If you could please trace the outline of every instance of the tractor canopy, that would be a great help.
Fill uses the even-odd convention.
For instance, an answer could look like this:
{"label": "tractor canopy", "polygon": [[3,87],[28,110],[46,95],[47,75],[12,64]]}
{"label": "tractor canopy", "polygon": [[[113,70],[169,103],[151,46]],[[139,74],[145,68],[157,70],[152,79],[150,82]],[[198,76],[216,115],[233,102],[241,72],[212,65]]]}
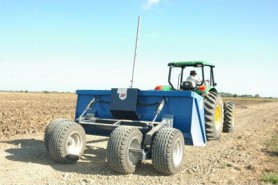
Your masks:
{"label": "tractor canopy", "polygon": [[[216,84],[214,80],[213,68],[215,67],[214,65],[204,61],[180,61],[176,62],[172,62],[168,63],[169,69],[168,82],[170,86],[170,89],[175,90],[191,90],[195,92],[200,95],[204,95],[209,93],[209,91],[217,91],[215,88]],[[201,77],[199,78],[198,76],[198,78],[200,82],[198,84],[194,85],[190,85],[188,81],[187,81],[183,79],[187,79],[185,74],[190,74],[191,70],[192,68],[194,72]],[[172,80],[172,75],[178,77],[173,79]],[[177,83],[177,86],[173,85]],[[197,73],[196,72],[195,70],[198,70]],[[176,69],[179,68],[181,69]]]}
{"label": "tractor canopy", "polygon": [[196,67],[206,66],[215,67],[215,66],[207,62],[203,61],[180,61],[178,62],[174,62],[168,63],[168,66],[171,67],[180,67],[182,68],[191,66]]}

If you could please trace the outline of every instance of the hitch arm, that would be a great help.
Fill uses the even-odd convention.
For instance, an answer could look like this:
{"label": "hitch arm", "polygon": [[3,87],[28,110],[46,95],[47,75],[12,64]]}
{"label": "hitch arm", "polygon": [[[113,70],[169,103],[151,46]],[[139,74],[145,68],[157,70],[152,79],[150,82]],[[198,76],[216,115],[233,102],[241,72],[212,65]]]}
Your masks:
{"label": "hitch arm", "polygon": [[156,111],[156,113],[154,119],[153,118],[152,122],[153,124],[156,120],[158,115],[159,115],[165,104],[165,99],[163,98],[158,107]]}
{"label": "hitch arm", "polygon": [[95,102],[96,100],[95,96],[89,103],[86,107],[84,111],[82,113],[78,118],[78,120],[79,122],[84,115],[92,106]]}

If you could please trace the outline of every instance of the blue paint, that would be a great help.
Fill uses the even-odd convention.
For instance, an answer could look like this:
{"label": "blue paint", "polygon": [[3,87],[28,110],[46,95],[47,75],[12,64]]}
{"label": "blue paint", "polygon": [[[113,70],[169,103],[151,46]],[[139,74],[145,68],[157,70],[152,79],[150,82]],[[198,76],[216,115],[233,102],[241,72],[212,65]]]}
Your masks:
{"label": "blue paint", "polygon": [[[204,112],[204,108],[203,97],[191,91],[156,91],[151,90],[147,91],[138,91],[138,103],[136,111],[141,121],[152,121],[154,117],[157,106],[158,105],[154,103],[159,103],[163,99],[167,100],[161,112],[158,116],[156,120],[159,123],[162,119],[163,115],[168,114],[174,115],[174,120],[173,127],[179,129],[183,133],[185,140],[185,144],[197,146],[204,146],[206,142],[205,129]],[[79,117],[85,109],[85,108],[92,99],[94,97],[98,97],[100,101],[93,106],[92,108],[95,112],[96,117],[101,118],[113,118],[109,108],[110,107],[109,103],[111,100],[111,90],[79,90],[75,93],[78,95],[75,118]],[[88,131],[84,126],[87,134],[109,135],[110,134],[102,131],[92,130]]]}

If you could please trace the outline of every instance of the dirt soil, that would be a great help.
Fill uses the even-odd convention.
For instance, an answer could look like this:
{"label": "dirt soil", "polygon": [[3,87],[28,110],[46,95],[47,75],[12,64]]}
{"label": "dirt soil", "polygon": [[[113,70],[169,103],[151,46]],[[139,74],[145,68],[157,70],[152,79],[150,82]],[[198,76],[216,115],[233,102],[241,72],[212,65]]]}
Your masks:
{"label": "dirt soil", "polygon": [[72,120],[74,116],[76,97],[74,94],[50,94],[14,93],[0,93],[0,184],[261,184],[260,179],[264,172],[269,172],[278,173],[277,165],[273,164],[270,158],[271,153],[266,148],[266,142],[278,129],[278,102],[264,102],[240,101],[236,102],[236,125],[235,132],[231,134],[223,133],[220,140],[208,142],[207,146],[201,147],[185,146],[185,159],[181,171],[175,175],[169,176],[163,176],[154,170],[151,161],[144,161],[134,174],[126,175],[121,175],[111,170],[108,165],[106,159],[106,148],[108,137],[87,136],[87,144],[84,156],[76,164],[68,165],[58,164],[51,159],[46,150],[43,139],[44,129],[49,121],[54,119],[63,117]]}

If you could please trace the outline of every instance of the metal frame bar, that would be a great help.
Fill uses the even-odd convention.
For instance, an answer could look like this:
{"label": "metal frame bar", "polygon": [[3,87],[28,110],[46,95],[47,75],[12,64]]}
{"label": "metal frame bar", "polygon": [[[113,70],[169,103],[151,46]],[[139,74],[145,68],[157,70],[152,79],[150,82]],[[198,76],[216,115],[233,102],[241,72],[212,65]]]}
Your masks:
{"label": "metal frame bar", "polygon": [[113,130],[120,126],[132,126],[140,129],[147,130],[151,130],[151,129],[156,127],[161,124],[160,122],[142,121],[125,120],[109,119],[105,119],[95,118],[95,119],[79,121],[79,124],[84,125],[88,125],[92,127],[97,130]]}

